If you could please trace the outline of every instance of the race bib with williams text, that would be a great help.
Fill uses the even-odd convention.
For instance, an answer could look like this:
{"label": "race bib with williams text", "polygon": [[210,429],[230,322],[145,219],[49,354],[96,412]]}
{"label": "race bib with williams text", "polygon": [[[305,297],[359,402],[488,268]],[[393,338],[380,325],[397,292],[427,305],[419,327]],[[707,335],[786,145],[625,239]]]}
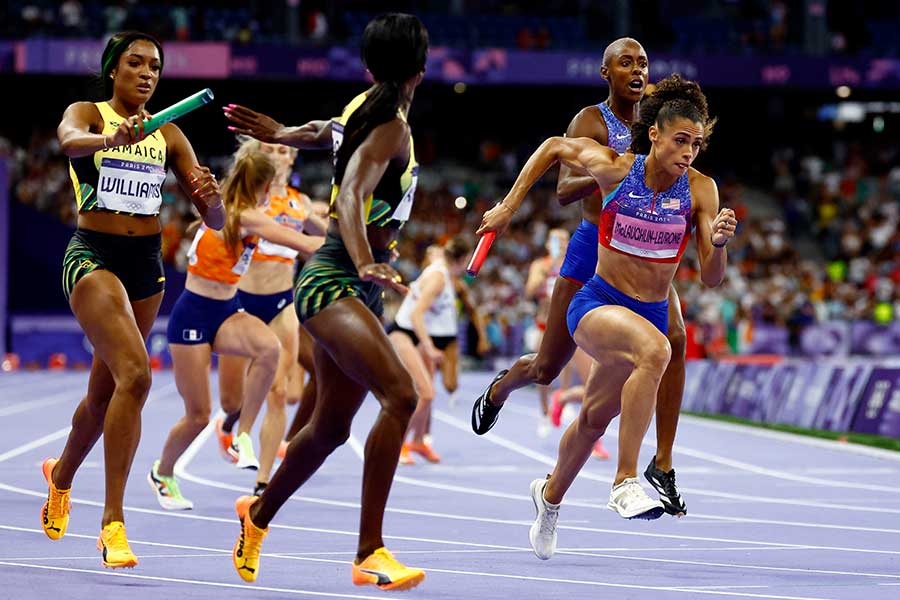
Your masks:
{"label": "race bib with williams text", "polygon": [[157,215],[162,202],[162,188],[166,175],[164,166],[108,157],[104,157],[100,165],[97,195],[99,207],[109,210],[144,215]]}

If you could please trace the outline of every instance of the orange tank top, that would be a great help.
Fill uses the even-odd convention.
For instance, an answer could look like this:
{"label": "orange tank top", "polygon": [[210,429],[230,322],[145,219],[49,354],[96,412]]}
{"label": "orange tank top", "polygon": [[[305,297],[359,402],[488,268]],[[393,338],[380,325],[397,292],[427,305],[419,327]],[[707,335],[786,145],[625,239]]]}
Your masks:
{"label": "orange tank top", "polygon": [[[270,196],[270,202],[266,214],[276,220],[280,225],[289,227],[298,232],[302,232],[307,215],[307,211],[303,203],[302,194],[296,189],[288,187],[286,196]],[[293,249],[273,243],[261,238],[256,252],[252,260],[292,263],[298,252]]]}
{"label": "orange tank top", "polygon": [[205,226],[201,225],[188,252],[188,272],[211,280],[229,284],[236,284],[249,267],[251,261],[258,244],[259,236],[248,236],[241,239],[241,252],[236,257],[227,246],[224,239]]}

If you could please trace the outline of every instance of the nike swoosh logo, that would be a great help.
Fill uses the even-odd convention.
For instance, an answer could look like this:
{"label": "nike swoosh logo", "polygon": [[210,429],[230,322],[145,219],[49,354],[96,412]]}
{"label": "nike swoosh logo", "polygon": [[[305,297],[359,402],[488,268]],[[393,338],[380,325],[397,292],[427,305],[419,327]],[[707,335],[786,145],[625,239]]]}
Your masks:
{"label": "nike swoosh logo", "polygon": [[630,136],[630,134],[625,134],[621,135],[617,135],[616,134],[615,139],[618,140],[624,139]]}
{"label": "nike swoosh logo", "polygon": [[628,195],[629,198],[638,199],[648,198],[651,196],[649,195],[636,195],[632,192],[629,192]]}

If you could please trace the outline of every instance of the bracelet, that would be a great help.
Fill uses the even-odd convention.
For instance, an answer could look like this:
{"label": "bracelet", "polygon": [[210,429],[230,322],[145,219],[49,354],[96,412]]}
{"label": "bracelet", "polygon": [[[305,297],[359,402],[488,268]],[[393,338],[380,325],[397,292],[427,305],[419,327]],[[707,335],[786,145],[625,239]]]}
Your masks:
{"label": "bracelet", "polygon": [[108,146],[108,136],[106,135],[103,136],[104,145],[104,149],[109,149]]}
{"label": "bracelet", "polygon": [[711,241],[711,245],[715,248],[724,248],[727,244],[728,240],[726,239],[727,240],[720,245],[718,245]]}
{"label": "bracelet", "polygon": [[515,215],[516,211],[512,209],[504,203],[502,202],[501,201],[498,205],[507,210],[513,215]]}

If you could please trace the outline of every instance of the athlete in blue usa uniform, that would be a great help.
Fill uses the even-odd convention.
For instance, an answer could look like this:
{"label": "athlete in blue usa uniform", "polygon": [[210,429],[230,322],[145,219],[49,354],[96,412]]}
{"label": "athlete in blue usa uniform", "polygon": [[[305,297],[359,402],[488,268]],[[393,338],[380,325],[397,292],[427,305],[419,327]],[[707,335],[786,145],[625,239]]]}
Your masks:
{"label": "athlete in blue usa uniform", "polygon": [[621,155],[589,138],[550,138],[531,156],[503,203],[486,212],[477,233],[503,232],[534,182],[556,161],[594,178],[603,195],[598,231],[598,261],[592,278],[575,294],[567,310],[567,327],[576,344],[594,359],[581,411],[560,442],[558,460],[550,477],[533,481],[530,489],[537,515],[528,536],[536,556],[548,560],[555,551],[558,513],[562,499],[589,456],[595,440],[602,436],[611,420],[620,414],[618,465],[607,506],[624,518],[656,519],[666,511],[662,503],[647,496],[636,476],[641,442],[651,420],[659,388],[673,351],[667,338],[670,288],[689,237],[695,237],[702,282],[716,287],[724,277],[727,260],[726,245],[738,223],[731,209],[720,209],[715,181],[690,167],[708,140],[714,123],[699,85],[675,75],[660,82],[655,93],[643,101],[639,120],[632,125],[632,152]]}
{"label": "athlete in blue usa uniform", "polygon": [[[566,327],[566,313],[573,296],[592,277],[597,261],[597,237],[603,198],[593,177],[575,172],[561,163],[557,192],[562,205],[581,200],[583,220],[572,236],[560,277],[554,286],[546,331],[537,354],[524,355],[508,371],[502,371],[475,403],[473,410],[473,429],[479,434],[486,433],[496,421],[499,411],[512,391],[533,383],[550,384],[573,356],[576,346]],[[566,137],[589,137],[621,154],[627,153],[632,141],[630,128],[638,113],[638,104],[645,90],[649,69],[648,58],[642,46],[635,39],[623,38],[612,43],[605,49],[601,74],[609,82],[610,96],[603,103],[583,109],[570,123]],[[673,515],[686,515],[686,507],[675,484],[672,454],[684,386],[685,330],[678,297],[673,285],[669,287],[669,341],[672,348],[672,359],[661,383],[656,411],[657,449],[644,474],[659,493],[667,512]],[[606,454],[598,447],[598,455]]]}

